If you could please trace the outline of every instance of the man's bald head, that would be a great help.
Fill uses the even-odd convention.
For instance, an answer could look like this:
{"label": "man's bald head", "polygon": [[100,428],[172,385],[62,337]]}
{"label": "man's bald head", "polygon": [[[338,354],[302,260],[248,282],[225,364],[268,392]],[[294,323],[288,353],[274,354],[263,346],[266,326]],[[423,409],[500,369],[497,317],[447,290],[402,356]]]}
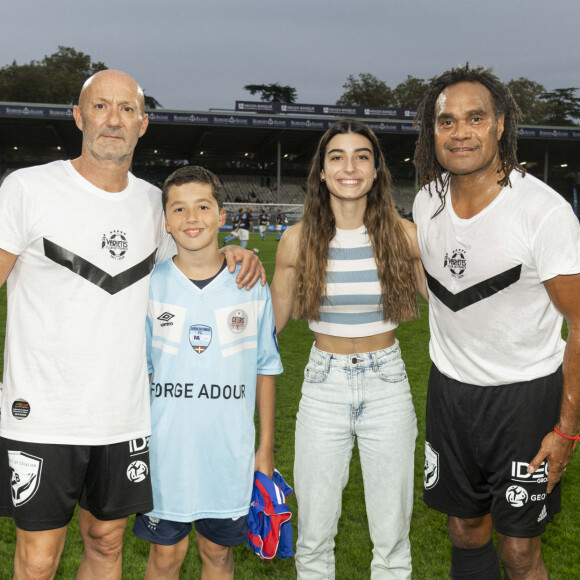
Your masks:
{"label": "man's bald head", "polygon": [[146,131],[148,124],[148,117],[145,111],[144,95],[142,89],[134,79],[125,73],[117,70],[104,70],[97,73],[86,81],[81,91],[78,106],[73,107],[73,115],[78,128],[83,132],[83,148],[80,160],[90,160],[99,164],[112,162],[129,166],[138,140]]}
{"label": "man's bald head", "polygon": [[97,90],[103,86],[117,86],[134,91],[141,109],[140,113],[144,113],[145,108],[144,93],[140,86],[130,75],[118,70],[107,69],[96,73],[87,79],[82,87],[79,98],[79,108],[82,108],[87,97],[93,90]]}

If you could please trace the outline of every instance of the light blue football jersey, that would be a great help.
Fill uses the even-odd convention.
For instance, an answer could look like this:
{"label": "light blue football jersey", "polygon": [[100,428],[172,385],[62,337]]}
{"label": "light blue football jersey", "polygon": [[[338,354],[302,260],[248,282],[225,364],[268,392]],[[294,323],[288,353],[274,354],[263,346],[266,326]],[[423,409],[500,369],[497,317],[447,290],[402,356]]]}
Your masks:
{"label": "light blue football jersey", "polygon": [[199,289],[174,265],[171,259],[156,266],[152,276],[147,323],[147,354],[150,375],[152,433],[149,442],[154,509],[148,516],[187,523],[202,518],[230,518],[247,514],[251,497],[254,467],[255,431],[254,426],[256,375],[280,375],[282,368],[278,350],[269,288],[257,284],[249,291],[237,289],[234,275],[225,269],[203,289]]}

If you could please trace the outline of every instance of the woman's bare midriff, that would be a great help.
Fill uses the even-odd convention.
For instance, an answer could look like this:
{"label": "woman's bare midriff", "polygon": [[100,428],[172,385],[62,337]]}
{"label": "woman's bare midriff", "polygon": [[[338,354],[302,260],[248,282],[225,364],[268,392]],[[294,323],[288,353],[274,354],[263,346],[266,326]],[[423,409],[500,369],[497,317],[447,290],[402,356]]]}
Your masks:
{"label": "woman's bare midriff", "polygon": [[393,330],[388,332],[372,336],[351,338],[339,337],[318,333],[314,333],[316,348],[323,351],[338,354],[352,354],[370,352],[381,350],[391,347],[395,344],[395,331]]}

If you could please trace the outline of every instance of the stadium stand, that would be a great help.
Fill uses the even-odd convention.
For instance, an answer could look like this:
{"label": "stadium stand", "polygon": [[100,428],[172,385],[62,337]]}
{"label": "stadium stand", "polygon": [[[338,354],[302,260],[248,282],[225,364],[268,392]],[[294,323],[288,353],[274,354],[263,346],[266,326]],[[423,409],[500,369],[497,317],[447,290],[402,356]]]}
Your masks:
{"label": "stadium stand", "polygon": [[[233,203],[237,202],[242,203],[258,203],[257,199],[263,203],[274,204],[278,203],[278,197],[275,183],[273,187],[261,186],[260,179],[253,175],[230,175],[219,175],[225,191],[226,201]],[[300,204],[304,203],[305,195],[305,190],[304,190],[306,178],[296,177],[284,177],[281,184],[280,191],[280,201],[287,203],[295,203]]]}

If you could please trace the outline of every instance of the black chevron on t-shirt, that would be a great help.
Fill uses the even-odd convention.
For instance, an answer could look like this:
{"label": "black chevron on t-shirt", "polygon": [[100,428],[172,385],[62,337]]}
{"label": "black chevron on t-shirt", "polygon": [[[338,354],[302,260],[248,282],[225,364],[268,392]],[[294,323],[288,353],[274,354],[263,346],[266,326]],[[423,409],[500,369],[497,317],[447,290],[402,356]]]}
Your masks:
{"label": "black chevron on t-shirt", "polygon": [[150,274],[154,267],[156,250],[149,256],[139,263],[124,271],[114,276],[112,276],[98,267],[83,258],[43,237],[45,255],[47,258],[60,265],[99,287],[112,295],[127,288]]}
{"label": "black chevron on t-shirt", "polygon": [[451,292],[425,270],[427,280],[429,288],[438,299],[451,310],[454,312],[461,310],[484,299],[488,298],[505,289],[520,280],[522,265],[520,264],[516,266],[480,282],[455,294]]}

